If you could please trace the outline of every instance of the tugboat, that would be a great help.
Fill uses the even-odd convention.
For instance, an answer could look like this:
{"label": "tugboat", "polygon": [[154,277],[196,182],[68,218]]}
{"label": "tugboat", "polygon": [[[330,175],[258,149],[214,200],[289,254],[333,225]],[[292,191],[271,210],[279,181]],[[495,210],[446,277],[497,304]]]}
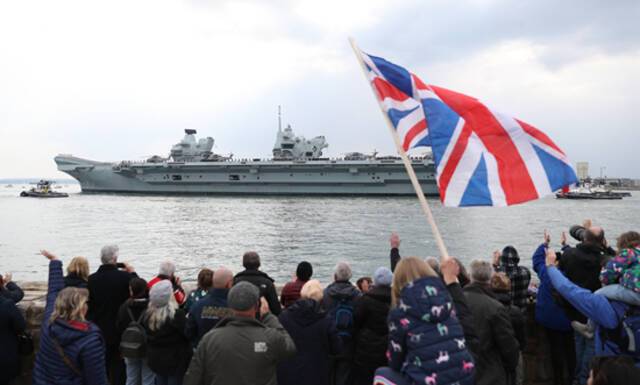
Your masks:
{"label": "tugboat", "polygon": [[615,192],[601,188],[592,188],[588,185],[584,185],[578,188],[568,191],[563,191],[556,193],[556,198],[561,199],[578,199],[585,200],[583,199],[600,200],[620,200],[627,196],[631,196],[630,193],[619,192]]}
{"label": "tugboat", "polygon": [[48,198],[61,198],[68,197],[68,193],[58,192],[52,191],[53,182],[45,180],[40,180],[37,184],[35,188],[31,188],[30,190],[21,192],[19,197],[25,197]]}

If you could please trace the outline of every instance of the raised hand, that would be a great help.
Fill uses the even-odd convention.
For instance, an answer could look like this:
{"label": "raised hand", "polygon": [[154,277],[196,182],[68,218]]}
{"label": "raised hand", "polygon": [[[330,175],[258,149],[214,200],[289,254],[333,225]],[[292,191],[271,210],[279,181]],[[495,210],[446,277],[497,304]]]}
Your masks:
{"label": "raised hand", "polygon": [[546,254],[545,263],[547,267],[554,266],[556,266],[557,262],[557,258],[556,254],[554,250],[550,248],[548,248],[546,252]]}
{"label": "raised hand", "polygon": [[542,242],[548,246],[551,240],[549,232],[545,229],[544,232],[543,239],[545,240]]}
{"label": "raised hand", "polygon": [[392,233],[390,239],[390,247],[393,248],[399,248],[400,244],[400,239],[397,233],[393,232]]}
{"label": "raised hand", "polygon": [[563,231],[561,234],[560,242],[562,246],[565,246],[567,243],[567,239],[566,232]]}
{"label": "raised hand", "polygon": [[493,264],[494,266],[498,266],[500,262],[501,252],[497,250],[496,249],[493,253]]}
{"label": "raised hand", "polygon": [[592,227],[593,226],[592,221],[591,219],[585,219],[582,224],[582,226],[586,229],[588,229]]}
{"label": "raised hand", "polygon": [[5,286],[12,281],[12,273],[8,272],[7,273],[6,272],[2,278],[3,283]]}
{"label": "raised hand", "polygon": [[443,279],[446,285],[453,283],[458,282],[458,276],[460,271],[460,267],[456,261],[452,256],[443,260],[440,265],[440,269],[443,276]]}
{"label": "raised hand", "polygon": [[260,297],[260,313],[261,317],[264,317],[270,310],[268,303],[264,297]]}
{"label": "raised hand", "polygon": [[58,258],[54,255],[53,254],[46,250],[42,250],[41,249],[40,254],[44,256],[48,259],[51,260],[57,260]]}

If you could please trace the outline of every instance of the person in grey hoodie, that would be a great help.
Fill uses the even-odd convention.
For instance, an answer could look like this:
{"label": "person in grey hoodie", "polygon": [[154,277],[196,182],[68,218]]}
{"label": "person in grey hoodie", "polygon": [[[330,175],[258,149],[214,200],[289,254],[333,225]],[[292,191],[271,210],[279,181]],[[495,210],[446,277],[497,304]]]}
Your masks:
{"label": "person in grey hoodie", "polygon": [[227,299],[228,307],[232,309],[234,316],[225,318],[202,338],[192,359],[183,381],[183,385],[277,385],[276,369],[278,363],[296,354],[296,348],[294,342],[275,316],[269,312],[269,307],[266,299],[260,299],[260,290],[254,285],[248,282],[239,282],[229,290]]}

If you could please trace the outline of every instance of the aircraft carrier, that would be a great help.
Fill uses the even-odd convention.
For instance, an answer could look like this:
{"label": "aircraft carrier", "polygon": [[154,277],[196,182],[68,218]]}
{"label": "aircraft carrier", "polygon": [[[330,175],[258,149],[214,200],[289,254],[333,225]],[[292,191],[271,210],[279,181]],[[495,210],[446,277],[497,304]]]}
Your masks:
{"label": "aircraft carrier", "polygon": [[[56,156],[55,161],[59,170],[68,174],[79,181],[83,192],[162,194],[219,194],[234,195],[243,194],[266,195],[355,195],[362,196],[415,195],[414,191],[400,158],[350,153],[341,158],[322,158],[322,152],[328,145],[324,137],[319,136],[309,140],[294,134],[290,125],[283,129],[279,123],[272,159],[235,159],[231,156],[221,156],[212,152],[214,139],[209,137],[196,140],[196,130],[186,129],[184,138],[172,147],[168,157],[153,156],[144,161],[100,162],[63,154]],[[429,156],[410,159],[425,195],[438,195],[433,159]]]}

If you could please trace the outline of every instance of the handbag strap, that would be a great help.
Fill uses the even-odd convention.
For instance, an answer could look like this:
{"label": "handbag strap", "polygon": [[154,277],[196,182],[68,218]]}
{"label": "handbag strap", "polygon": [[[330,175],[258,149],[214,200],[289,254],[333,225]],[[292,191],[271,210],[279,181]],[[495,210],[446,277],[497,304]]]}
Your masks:
{"label": "handbag strap", "polygon": [[61,357],[64,363],[77,375],[81,377],[82,377],[82,373],[74,364],[68,357],[65,353],[62,347],[59,342],[55,336],[51,335],[51,337],[53,341],[57,351]]}

